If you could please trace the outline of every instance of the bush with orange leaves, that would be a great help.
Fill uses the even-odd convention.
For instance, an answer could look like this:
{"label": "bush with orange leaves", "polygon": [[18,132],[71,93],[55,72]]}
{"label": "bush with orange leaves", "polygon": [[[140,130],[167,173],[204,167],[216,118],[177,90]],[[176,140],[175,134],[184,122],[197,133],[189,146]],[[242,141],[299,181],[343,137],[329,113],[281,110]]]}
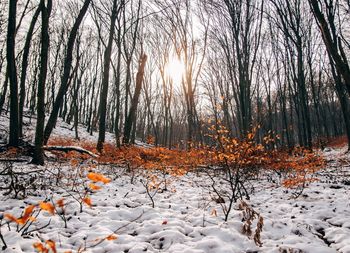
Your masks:
{"label": "bush with orange leaves", "polygon": [[267,155],[263,145],[258,144],[254,141],[255,131],[247,134],[246,138],[242,140],[237,138],[233,138],[229,136],[229,131],[223,126],[219,126],[213,125],[209,130],[213,133],[208,136],[211,137],[215,146],[211,148],[208,154],[207,163],[211,168],[215,168],[215,170],[208,170],[207,174],[211,180],[211,188],[214,195],[213,199],[220,205],[224,214],[224,220],[227,221],[234,204],[238,199],[249,198],[250,193],[247,187],[247,183],[258,174],[259,170],[264,166]]}
{"label": "bush with orange leaves", "polygon": [[296,197],[300,196],[307,185],[312,182],[317,181],[317,177],[314,177],[314,173],[321,169],[325,167],[326,163],[322,156],[316,152],[311,151],[307,149],[300,147],[295,147],[291,153],[279,151],[274,151],[269,153],[269,159],[266,160],[266,164],[270,167],[269,168],[277,172],[284,177],[282,183],[284,187],[294,190],[293,194],[295,198]]}
{"label": "bush with orange leaves", "polygon": [[[239,176],[240,180],[235,183],[240,186],[235,194],[235,200],[244,196],[249,197],[248,191],[242,182],[251,177],[255,177],[261,169],[274,170],[287,175],[282,185],[291,188],[297,188],[314,179],[310,179],[311,174],[324,166],[324,159],[316,153],[302,148],[295,148],[291,154],[284,151],[267,149],[264,147],[273,147],[278,136],[275,136],[271,133],[264,137],[261,145],[254,140],[258,128],[255,128],[242,139],[229,137],[229,131],[223,126],[212,125],[209,129],[211,133],[209,136],[214,144],[210,147],[193,148],[189,151],[176,149],[170,150],[163,147],[151,147],[125,146],[118,148],[111,144],[107,143],[104,146],[104,152],[95,160],[100,164],[114,164],[128,168],[128,171],[143,170],[156,171],[177,176],[183,175],[189,171],[200,167],[220,168],[228,174],[228,177]],[[96,152],[95,143],[61,138],[52,138],[49,143],[51,145],[75,145],[80,146],[92,152]],[[59,158],[74,159],[86,159],[86,155],[75,152],[68,152]]]}
{"label": "bush with orange leaves", "polygon": [[215,168],[215,170],[208,170],[207,173],[212,182],[211,188],[214,195],[213,199],[221,205],[226,222],[232,209],[234,203],[239,199],[248,199],[251,191],[248,188],[250,180],[258,178],[261,171],[266,172],[272,170],[285,174],[285,177],[282,186],[295,189],[295,197],[299,196],[307,183],[316,180],[312,176],[314,172],[318,170],[324,166],[324,160],[316,153],[300,148],[295,149],[292,154],[281,151],[267,149],[266,147],[274,147],[273,143],[278,137],[271,134],[263,138],[263,143],[260,144],[255,141],[255,135],[258,128],[255,128],[242,139],[234,138],[230,137],[229,132],[224,126],[213,125],[210,129],[211,133],[208,137],[211,137],[215,146],[210,148],[205,162],[209,168]]}
{"label": "bush with orange leaves", "polygon": [[[193,149],[189,151],[175,149],[171,150],[163,147],[153,147],[123,146],[119,148],[112,144],[106,143],[104,145],[103,152],[95,159],[98,164],[107,165],[111,165],[113,164],[126,167],[130,169],[166,170],[175,175],[182,175],[188,171],[197,167],[197,166],[205,163],[207,155],[205,149]],[[79,141],[63,138],[54,138],[49,140],[49,145],[60,146],[79,146],[94,153],[96,152],[95,143],[84,141]],[[59,157],[61,159],[73,160],[86,159],[86,154],[82,154],[72,151],[63,154],[60,152],[55,152]]]}
{"label": "bush with orange leaves", "polygon": [[[177,176],[181,176],[190,171],[205,163],[207,158],[206,150],[202,149],[193,149],[189,151],[176,149],[172,150],[162,147],[150,147],[128,146],[123,146],[119,148],[109,143],[106,143],[101,154],[95,160],[100,165],[116,165],[122,167],[127,168],[127,172],[131,173],[131,183],[133,183],[136,173],[144,179],[141,183],[146,187],[146,191],[152,202],[152,206],[154,206],[153,197],[160,191],[167,190],[167,187],[175,180]],[[55,138],[50,140],[49,145],[62,146],[79,146],[92,152],[96,152],[94,143],[61,138]],[[87,156],[76,152],[69,152],[65,154],[58,154],[60,159],[71,160],[71,164],[75,167],[79,164],[79,160],[85,160]]]}

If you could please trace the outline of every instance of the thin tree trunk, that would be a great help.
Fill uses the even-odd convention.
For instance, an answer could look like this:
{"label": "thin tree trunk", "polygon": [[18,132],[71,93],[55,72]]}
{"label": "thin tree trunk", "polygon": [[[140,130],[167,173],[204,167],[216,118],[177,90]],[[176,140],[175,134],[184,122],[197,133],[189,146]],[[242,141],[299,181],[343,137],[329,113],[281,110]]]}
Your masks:
{"label": "thin tree trunk", "polygon": [[15,42],[16,22],[17,0],[10,0],[9,3],[8,29],[7,34],[7,69],[9,78],[10,88],[10,109],[9,140],[9,146],[17,147],[19,144],[19,120],[18,115],[19,117],[18,110],[18,87],[17,72],[15,58]]}
{"label": "thin tree trunk", "polygon": [[52,0],[48,0],[46,7],[45,5],[45,1],[41,0],[40,5],[42,18],[41,45],[40,68],[40,72],[38,85],[37,96],[37,120],[35,136],[35,144],[33,158],[32,163],[40,165],[44,165],[44,151],[43,149],[44,139],[45,109],[45,91],[47,72],[48,67],[47,65],[48,61],[49,47],[49,19],[51,11],[52,5]]}
{"label": "thin tree trunk", "polygon": [[5,79],[3,86],[3,90],[1,94],[0,101],[0,115],[1,113],[6,99],[8,87],[8,81],[9,79],[8,74],[8,70],[6,70]]}
{"label": "thin tree trunk", "polygon": [[143,80],[144,74],[144,70],[147,59],[147,55],[146,54],[142,54],[138,71],[136,77],[136,83],[135,92],[133,98],[131,102],[130,110],[125,123],[123,142],[123,143],[127,144],[130,140],[132,127],[133,127],[133,122],[135,122],[136,116],[139,97],[141,91]]}
{"label": "thin tree trunk", "polygon": [[111,19],[108,43],[104,53],[103,75],[101,92],[100,94],[99,115],[100,113],[99,122],[99,133],[97,145],[97,150],[102,153],[103,146],[104,140],[105,142],[106,120],[107,98],[108,93],[109,79],[109,75],[111,55],[113,43],[113,39],[115,31],[115,26],[117,15],[117,0],[113,0],[113,5]]}
{"label": "thin tree trunk", "polygon": [[[350,105],[348,97],[346,95],[344,84],[342,83],[342,79],[340,74],[336,69],[334,62],[330,58],[331,64],[331,69],[333,77],[335,82],[335,86],[338,98],[341,106],[342,112],[343,117],[345,125],[345,129],[348,141],[348,150],[350,150],[350,114],[349,105]],[[330,57],[329,53],[328,56]]]}
{"label": "thin tree trunk", "polygon": [[332,1],[326,6],[327,10],[327,21],[323,12],[321,11],[318,0],[309,0],[309,4],[313,13],[313,14],[317,21],[321,32],[323,40],[328,51],[335,64],[336,69],[341,75],[345,81],[345,85],[350,97],[350,69],[342,47],[340,37],[336,35],[335,24],[335,18],[333,14],[334,8]]}
{"label": "thin tree trunk", "polygon": [[20,81],[20,90],[19,111],[19,133],[20,137],[23,137],[23,114],[25,99],[25,84],[27,72],[28,63],[30,48],[35,26],[39,15],[41,10],[41,6],[39,6],[36,10],[32,18],[28,32],[26,38],[25,45],[23,51],[22,65]]}

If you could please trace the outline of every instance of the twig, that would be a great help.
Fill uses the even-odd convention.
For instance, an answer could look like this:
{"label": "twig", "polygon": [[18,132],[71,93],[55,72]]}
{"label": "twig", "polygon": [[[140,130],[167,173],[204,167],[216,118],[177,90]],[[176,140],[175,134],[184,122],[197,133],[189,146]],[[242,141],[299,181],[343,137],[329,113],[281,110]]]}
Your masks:
{"label": "twig", "polygon": [[[143,211],[140,215],[135,218],[127,223],[123,225],[117,229],[113,231],[113,234],[115,234],[119,231],[131,224],[142,217],[145,212]],[[86,249],[95,247],[99,245],[107,239],[106,237],[102,239],[95,244],[92,245],[88,247],[84,247],[86,248],[83,250],[87,250]]]}
{"label": "twig", "polygon": [[2,234],[1,230],[2,222],[2,217],[0,220],[0,238],[3,244],[2,250],[5,250],[7,247],[7,245]]}
{"label": "twig", "polygon": [[36,231],[39,231],[49,226],[51,222],[51,218],[47,224],[42,226],[43,227],[36,228],[29,231],[23,231],[22,235],[29,234]]}
{"label": "twig", "polygon": [[145,182],[142,181],[144,180],[140,180],[140,181],[145,188],[146,190],[146,192],[152,203],[152,208],[156,207],[155,206],[154,198],[157,193],[158,193],[159,189],[159,188],[158,186],[152,195],[150,191],[150,190],[148,186],[149,186],[149,182],[148,180]]}
{"label": "twig", "polygon": [[29,164],[30,160],[29,159],[17,158],[0,158],[0,162],[28,162]]}
{"label": "twig", "polygon": [[5,241],[1,232],[0,233],[0,238],[4,245],[2,248],[2,250],[5,250],[7,247],[7,245]]}

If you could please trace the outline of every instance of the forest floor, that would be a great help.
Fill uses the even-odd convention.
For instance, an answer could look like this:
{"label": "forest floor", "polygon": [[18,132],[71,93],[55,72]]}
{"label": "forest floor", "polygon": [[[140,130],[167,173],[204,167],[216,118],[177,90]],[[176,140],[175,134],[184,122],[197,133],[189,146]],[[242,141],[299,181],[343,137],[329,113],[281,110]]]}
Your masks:
{"label": "forest floor", "polygon": [[[216,200],[211,188],[212,180],[203,172],[190,172],[178,177],[163,175],[167,181],[167,186],[156,190],[149,188],[150,177],[141,172],[132,172],[117,166],[95,164],[90,158],[84,162],[66,162],[54,160],[53,154],[47,153],[50,158],[45,166],[36,166],[21,162],[0,162],[0,190],[0,230],[4,241],[0,241],[0,248],[6,242],[7,248],[0,251],[6,253],[35,252],[33,243],[39,252],[54,252],[53,247],[60,253],[67,252],[135,252],[210,253],[270,252],[302,253],[350,252],[350,157],[345,148],[328,148],[321,152],[327,161],[327,167],[315,173],[316,180],[308,185],[298,198],[293,198],[293,190],[282,187],[280,174],[276,172],[261,173],[260,177],[249,182],[250,200],[245,200],[249,207],[263,218],[263,227],[260,237],[262,247],[255,245],[253,238],[242,233],[244,222],[244,212],[238,200],[225,223],[223,209],[226,204]],[[74,133],[67,124],[60,122],[53,135],[74,138]],[[92,171],[102,178],[110,178],[110,182],[97,179],[94,185],[102,189],[87,189],[92,177],[86,177]],[[6,139],[8,119],[2,116],[0,120],[0,138]],[[79,129],[80,138],[96,141],[96,136],[90,136],[83,127]],[[28,139],[32,138],[34,125],[27,120],[25,133]],[[15,190],[7,187],[11,182],[17,185],[17,198],[14,198]],[[254,235],[258,219],[253,219],[251,226]],[[113,141],[112,135],[108,135],[106,139]],[[20,223],[20,218],[26,218],[24,224]],[[39,205],[46,200],[49,205]],[[25,209],[31,212],[25,217]],[[7,172],[13,172],[12,177]]]}

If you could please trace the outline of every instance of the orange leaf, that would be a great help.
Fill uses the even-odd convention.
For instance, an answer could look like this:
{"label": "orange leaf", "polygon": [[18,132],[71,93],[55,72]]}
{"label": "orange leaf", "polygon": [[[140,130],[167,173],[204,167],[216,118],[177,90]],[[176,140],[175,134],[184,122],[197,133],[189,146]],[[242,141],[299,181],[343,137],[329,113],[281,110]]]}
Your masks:
{"label": "orange leaf", "polygon": [[60,198],[62,199],[57,200],[56,204],[61,208],[65,207],[64,206],[64,198]]}
{"label": "orange leaf", "polygon": [[55,211],[54,207],[51,203],[47,202],[40,202],[40,204],[39,205],[41,209],[46,211],[53,215],[54,215]]}
{"label": "orange leaf", "polygon": [[18,223],[18,219],[17,218],[10,214],[4,214],[4,217],[13,222],[14,222]]}
{"label": "orange leaf", "polygon": [[55,242],[52,240],[47,240],[46,243],[49,249],[51,249],[53,253],[57,253]]}
{"label": "orange leaf", "polygon": [[109,183],[111,180],[111,179],[104,177],[102,174],[90,172],[87,176],[91,181],[96,182],[103,182],[105,184]]}
{"label": "orange leaf", "polygon": [[249,133],[247,136],[248,139],[250,140],[254,138],[254,134],[253,133]]}
{"label": "orange leaf", "polygon": [[92,205],[92,203],[91,198],[87,197],[86,197],[82,199],[84,203],[91,207]]}
{"label": "orange leaf", "polygon": [[101,187],[92,183],[91,183],[88,185],[91,190],[100,190],[101,188]]}
{"label": "orange leaf", "polygon": [[18,224],[23,225],[29,220],[31,221],[35,221],[36,219],[37,218],[31,216],[27,218],[19,218],[17,221]]}
{"label": "orange leaf", "polygon": [[28,219],[32,213],[35,207],[34,205],[29,205],[25,210],[24,215],[21,217],[24,218]]}
{"label": "orange leaf", "polygon": [[34,242],[33,246],[38,253],[48,253],[48,249],[41,243],[39,242],[35,243]]}
{"label": "orange leaf", "polygon": [[116,240],[117,238],[117,236],[113,234],[110,235],[105,238],[107,240],[111,240],[109,241],[113,240]]}
{"label": "orange leaf", "polygon": [[23,225],[29,220],[35,221],[34,220],[36,219],[30,215],[32,214],[32,213],[35,207],[34,205],[29,205],[25,210],[23,216],[18,219],[17,218],[15,222],[21,225]]}

